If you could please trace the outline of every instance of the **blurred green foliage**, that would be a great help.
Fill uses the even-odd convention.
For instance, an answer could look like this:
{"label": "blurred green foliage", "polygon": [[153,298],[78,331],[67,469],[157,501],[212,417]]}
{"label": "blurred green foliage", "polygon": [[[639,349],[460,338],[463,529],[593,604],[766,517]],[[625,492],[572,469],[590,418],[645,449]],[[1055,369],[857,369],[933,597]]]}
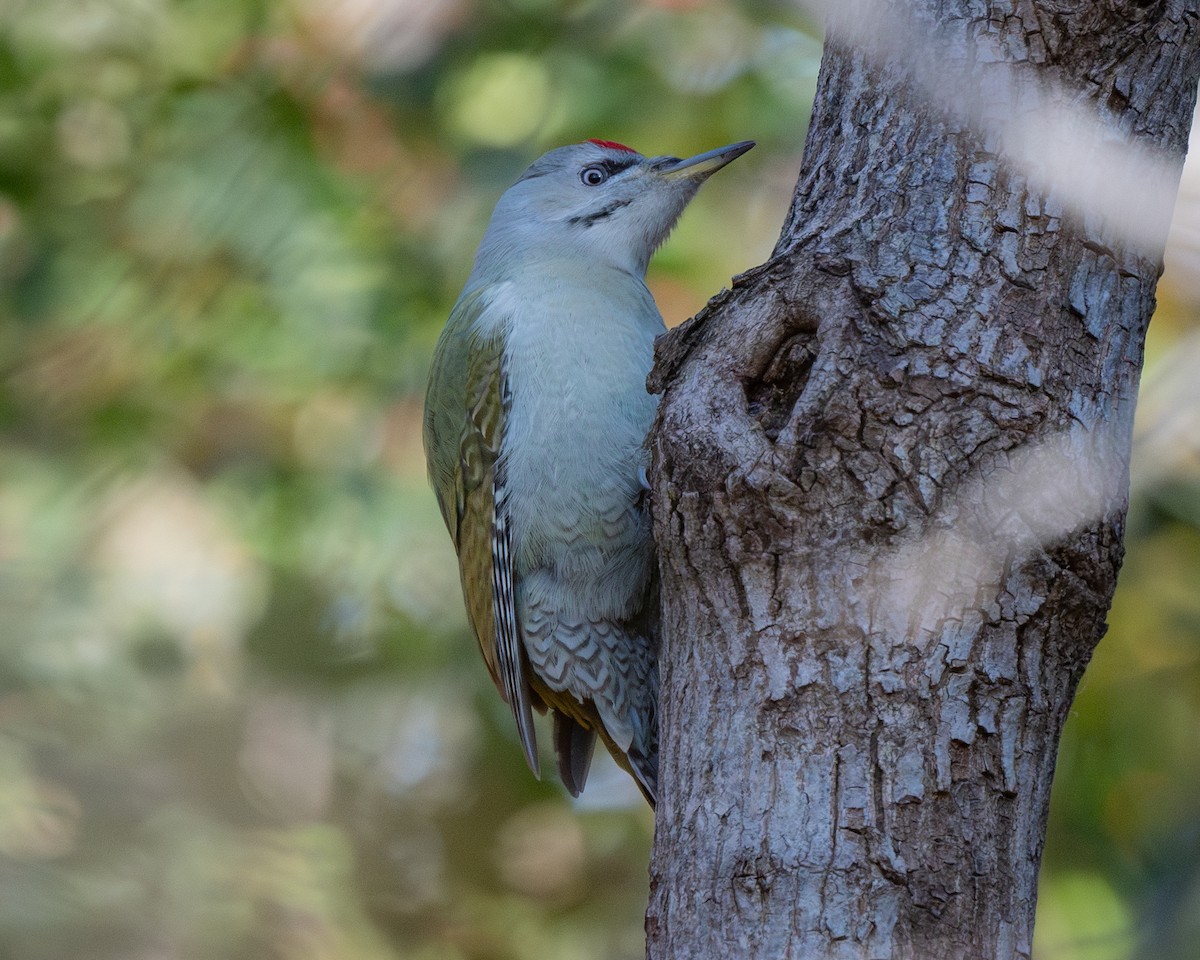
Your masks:
{"label": "blurred green foliage", "polygon": [[[810,28],[784,3],[386,0],[7,0],[0,2],[0,956],[14,960],[149,958],[615,958],[639,956],[651,819],[623,774],[600,762],[582,803],[531,779],[466,628],[451,551],[426,484],[419,442],[420,392],[432,344],[464,277],[495,198],[533,156],[556,144],[598,135],[677,155],[752,136],[761,147],[706,188],[652,268],[651,284],[670,322],[690,316],[729,276],[766,258],[791,193],[821,49]],[[1158,459],[1163,466],[1139,487],[1114,627],[1087,678],[1065,741],[1044,875],[1039,957],[1186,957],[1200,934],[1200,736],[1200,487],[1195,458]],[[1180,291],[1152,349],[1165,358],[1186,338],[1196,304]],[[1169,392],[1151,432],[1179,409]]]}

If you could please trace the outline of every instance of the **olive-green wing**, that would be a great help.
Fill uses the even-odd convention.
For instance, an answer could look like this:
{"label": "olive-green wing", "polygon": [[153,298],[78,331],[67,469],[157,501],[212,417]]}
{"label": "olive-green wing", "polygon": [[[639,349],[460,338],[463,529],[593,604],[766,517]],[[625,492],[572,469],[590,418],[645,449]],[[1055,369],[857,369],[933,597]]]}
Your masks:
{"label": "olive-green wing", "polygon": [[[438,349],[427,402],[426,441],[435,488],[444,518],[456,546],[468,615],[494,682],[514,714],[527,761],[535,775],[540,775],[526,662],[517,625],[510,522],[503,464],[500,453],[511,403],[499,337],[457,336],[449,329]],[[456,422],[462,430],[455,449],[452,430]]]}

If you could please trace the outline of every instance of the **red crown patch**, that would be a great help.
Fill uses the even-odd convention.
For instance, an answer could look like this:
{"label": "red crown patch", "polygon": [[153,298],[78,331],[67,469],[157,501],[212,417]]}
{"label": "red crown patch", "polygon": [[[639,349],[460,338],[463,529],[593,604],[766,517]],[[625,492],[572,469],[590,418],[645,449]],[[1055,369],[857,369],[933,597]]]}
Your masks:
{"label": "red crown patch", "polygon": [[594,144],[601,147],[625,152],[636,153],[637,151],[628,146],[618,142],[593,138],[589,138],[586,142]]}

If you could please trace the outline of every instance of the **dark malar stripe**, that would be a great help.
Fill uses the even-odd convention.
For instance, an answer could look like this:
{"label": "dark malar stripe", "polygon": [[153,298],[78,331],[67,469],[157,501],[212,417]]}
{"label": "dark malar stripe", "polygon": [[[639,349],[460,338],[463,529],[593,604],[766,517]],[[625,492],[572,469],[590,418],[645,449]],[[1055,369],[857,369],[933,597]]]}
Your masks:
{"label": "dark malar stripe", "polygon": [[616,201],[590,214],[570,218],[567,222],[571,224],[578,224],[589,227],[600,221],[609,217],[617,210],[630,204],[633,200],[626,199]]}

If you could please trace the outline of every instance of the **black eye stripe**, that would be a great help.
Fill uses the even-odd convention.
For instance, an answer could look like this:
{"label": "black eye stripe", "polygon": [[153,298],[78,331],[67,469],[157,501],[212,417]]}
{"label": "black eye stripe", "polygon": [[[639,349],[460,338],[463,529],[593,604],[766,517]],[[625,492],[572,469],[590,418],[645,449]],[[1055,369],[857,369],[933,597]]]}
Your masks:
{"label": "black eye stripe", "polygon": [[634,156],[627,159],[618,160],[614,159],[605,159],[594,165],[602,166],[608,172],[610,176],[625,170],[634,165],[638,161]]}
{"label": "black eye stripe", "polygon": [[634,157],[627,159],[616,159],[606,158],[591,162],[582,168],[581,173],[591,167],[597,167],[603,169],[610,177],[630,168],[638,162],[638,158]]}

